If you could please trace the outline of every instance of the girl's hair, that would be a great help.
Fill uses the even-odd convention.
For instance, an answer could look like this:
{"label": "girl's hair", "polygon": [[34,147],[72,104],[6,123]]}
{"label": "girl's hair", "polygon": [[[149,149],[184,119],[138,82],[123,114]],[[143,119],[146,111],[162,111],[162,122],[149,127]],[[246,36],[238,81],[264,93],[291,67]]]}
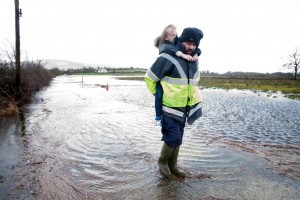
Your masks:
{"label": "girl's hair", "polygon": [[177,28],[172,24],[171,24],[167,26],[166,26],[163,31],[161,35],[155,38],[154,42],[154,46],[158,48],[159,48],[159,47],[163,42],[168,34],[175,29]]}

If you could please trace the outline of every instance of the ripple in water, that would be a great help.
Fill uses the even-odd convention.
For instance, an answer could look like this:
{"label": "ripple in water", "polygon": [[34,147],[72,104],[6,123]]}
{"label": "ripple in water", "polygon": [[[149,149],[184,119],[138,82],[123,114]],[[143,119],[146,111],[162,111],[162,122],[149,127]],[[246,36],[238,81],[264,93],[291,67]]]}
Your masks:
{"label": "ripple in water", "polygon": [[[226,197],[230,198],[235,197],[237,191],[244,191],[238,195],[246,198],[257,191],[253,186],[248,187],[243,184],[256,182],[261,175],[267,172],[257,164],[257,158],[250,154],[239,154],[234,152],[226,147],[217,145],[217,143],[229,144],[252,153],[257,151],[257,147],[268,149],[271,145],[290,146],[299,146],[299,123],[296,119],[300,114],[300,103],[282,98],[272,99],[249,93],[214,90],[206,90],[202,91],[204,98],[203,117],[192,126],[187,126],[185,130],[184,141],[181,147],[178,164],[188,175],[185,180],[172,179],[168,181],[162,179],[158,171],[157,161],[162,143],[160,129],[154,125],[154,98],[147,90],[143,82],[123,81],[100,77],[84,77],[84,85],[80,84],[81,77],[58,77],[51,86],[43,94],[44,102],[32,106],[32,112],[29,117],[31,134],[36,138],[35,143],[39,150],[50,156],[45,160],[52,165],[45,167],[43,187],[47,197],[80,197],[84,199],[138,199],[142,197],[146,199],[162,199],[166,197],[170,199],[194,199],[200,196],[220,198]],[[282,190],[290,190],[283,185],[269,184],[260,185],[266,193],[271,194],[276,187],[280,196]],[[97,85],[106,85],[109,81],[109,92]],[[218,194],[209,188],[218,188]],[[291,188],[291,196],[296,193]],[[265,156],[272,151],[265,151]]]}

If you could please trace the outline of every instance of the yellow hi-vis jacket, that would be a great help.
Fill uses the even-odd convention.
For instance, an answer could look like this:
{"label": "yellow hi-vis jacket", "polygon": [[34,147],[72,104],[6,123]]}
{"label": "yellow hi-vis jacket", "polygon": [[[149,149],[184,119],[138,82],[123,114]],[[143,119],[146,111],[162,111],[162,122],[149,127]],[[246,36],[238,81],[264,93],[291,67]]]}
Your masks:
{"label": "yellow hi-vis jacket", "polygon": [[161,53],[150,69],[148,69],[144,77],[147,87],[152,94],[155,94],[156,90],[156,85],[159,80],[161,84],[163,89],[163,114],[174,118],[180,121],[185,122],[187,119],[188,124],[192,124],[196,119],[202,116],[201,95],[198,87],[200,79],[200,73],[198,67],[198,62],[189,62],[181,58],[176,57],[165,53]]}

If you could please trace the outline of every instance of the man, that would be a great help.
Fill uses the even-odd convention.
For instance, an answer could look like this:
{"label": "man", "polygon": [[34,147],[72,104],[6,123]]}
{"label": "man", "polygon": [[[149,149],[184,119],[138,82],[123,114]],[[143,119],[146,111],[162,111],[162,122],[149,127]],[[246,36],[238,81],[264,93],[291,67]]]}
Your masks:
{"label": "man", "polygon": [[[164,177],[170,177],[172,173],[177,176],[183,177],[186,175],[177,168],[177,161],[180,145],[181,145],[184,131],[185,123],[191,124],[202,115],[201,100],[200,92],[198,86],[200,78],[200,73],[198,67],[198,62],[190,62],[182,58],[176,56],[172,56],[168,54],[162,53],[147,72],[145,76],[145,80],[147,87],[152,94],[155,94],[156,90],[156,85],[160,80],[163,90],[163,113],[161,121],[162,129],[162,140],[164,142],[158,162],[160,171]],[[185,28],[179,38],[179,41],[177,45],[178,50],[185,54],[192,55],[199,45],[200,41],[203,37],[202,31],[196,28]]]}

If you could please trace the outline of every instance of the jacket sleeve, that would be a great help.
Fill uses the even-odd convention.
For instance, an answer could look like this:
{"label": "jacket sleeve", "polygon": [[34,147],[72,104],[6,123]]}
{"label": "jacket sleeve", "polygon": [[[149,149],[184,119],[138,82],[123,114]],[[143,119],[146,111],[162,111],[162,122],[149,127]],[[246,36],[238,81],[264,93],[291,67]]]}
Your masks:
{"label": "jacket sleeve", "polygon": [[145,82],[147,87],[151,94],[155,94],[156,92],[156,85],[158,81],[156,80],[159,80],[153,73],[151,70],[152,69],[148,69],[144,77]]}
{"label": "jacket sleeve", "polygon": [[156,92],[156,85],[158,81],[159,81],[165,76],[171,73],[173,66],[171,62],[166,59],[162,57],[158,57],[157,59],[151,67],[152,68],[148,69],[144,77],[145,82],[147,87],[150,92],[150,93],[155,94]]}
{"label": "jacket sleeve", "polygon": [[193,53],[192,55],[196,55],[196,53],[199,57],[200,56],[202,52],[200,48],[197,48]]}
{"label": "jacket sleeve", "polygon": [[165,53],[169,54],[173,56],[176,56],[176,52],[179,51],[175,46],[171,44],[163,43],[159,48],[159,53],[162,54],[160,53]]}

